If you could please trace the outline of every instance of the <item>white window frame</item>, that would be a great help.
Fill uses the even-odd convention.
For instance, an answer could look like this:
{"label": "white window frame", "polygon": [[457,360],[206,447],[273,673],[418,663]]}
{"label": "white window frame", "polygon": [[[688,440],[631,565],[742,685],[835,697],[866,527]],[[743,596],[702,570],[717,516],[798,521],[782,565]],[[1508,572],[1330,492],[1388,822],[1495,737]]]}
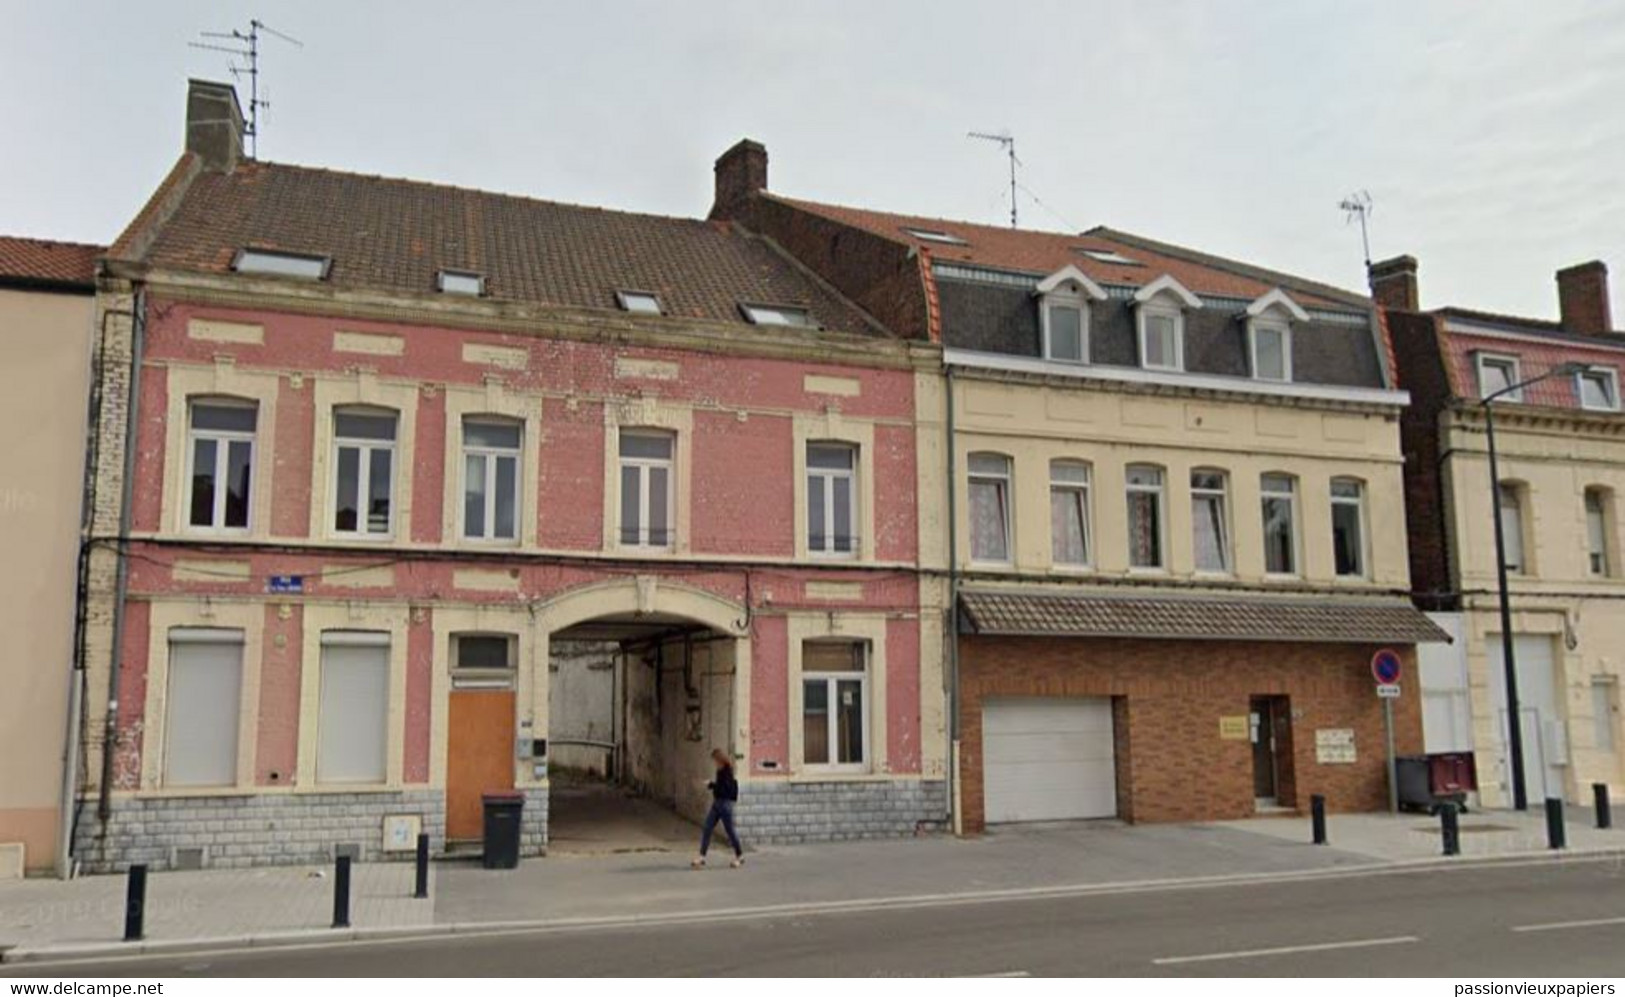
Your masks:
{"label": "white window frame", "polygon": [[[1267,577],[1280,578],[1302,578],[1302,553],[1301,506],[1300,501],[1301,483],[1297,476],[1282,472],[1266,472],[1260,476],[1260,511],[1262,518],[1262,535],[1264,543],[1264,569]],[[1283,499],[1288,500],[1290,553],[1292,563],[1287,571],[1270,570],[1268,559],[1270,542],[1267,503]],[[1274,477],[1289,481],[1288,491],[1271,489],[1266,483]]]}
{"label": "white window frame", "polygon": [[[400,501],[400,478],[399,442],[402,430],[402,414],[399,410],[361,405],[340,405],[331,409],[328,414],[332,431],[331,463],[327,523],[329,535],[340,538],[373,542],[384,542],[393,539],[397,526]],[[384,531],[372,532],[365,528],[369,515],[371,481],[370,466],[373,452],[387,450],[390,455],[389,523]],[[340,529],[336,522],[339,501],[340,473],[340,453],[347,446],[359,450],[357,476],[357,521],[355,530]],[[372,416],[391,416],[395,423],[393,437],[388,440],[340,436],[338,429],[338,416],[345,413]]]}
{"label": "white window frame", "polygon": [[266,276],[306,280],[325,281],[330,273],[332,262],[330,257],[314,254],[252,248],[239,249],[231,267],[235,272],[257,276]]}
{"label": "white window frame", "polygon": [[[1064,493],[1079,517],[1084,556],[1081,561],[1062,560],[1058,552],[1059,538],[1055,533],[1052,512],[1051,533],[1051,557],[1053,566],[1071,570],[1089,570],[1094,565],[1094,538],[1092,508],[1093,477],[1091,465],[1083,461],[1062,458],[1050,461],[1050,498],[1052,511],[1056,493]],[[1064,468],[1082,472],[1076,480],[1057,477],[1057,471]]]}
{"label": "white window frame", "polygon": [[[1275,320],[1255,319],[1248,322],[1249,334],[1249,348],[1252,375],[1254,379],[1280,383],[1292,383],[1294,378],[1292,350],[1293,342],[1293,331],[1289,323]],[[1282,368],[1283,376],[1279,378],[1267,377],[1261,373],[1260,354],[1260,334],[1266,332],[1279,334],[1282,352]]]}
{"label": "white window frame", "polygon": [[[634,314],[646,314],[659,315],[664,314],[664,309],[658,295],[653,292],[630,290],[616,290],[615,294],[617,305],[623,311]],[[640,302],[647,302],[652,304],[653,308],[645,307]]]}
{"label": "white window frame", "polygon": [[[228,398],[202,396],[188,400],[186,408],[187,425],[182,523],[186,532],[231,535],[248,535],[255,523],[256,505],[253,494],[258,486],[257,443],[260,414],[257,402]],[[226,480],[230,443],[245,442],[249,445],[249,493],[245,498],[247,507],[244,525],[240,527],[224,525],[227,488],[220,484]],[[216,445],[214,475],[216,484],[210,525],[193,525],[191,516],[197,443],[201,440],[212,440]],[[199,429],[195,427],[195,410],[200,407],[234,408],[253,412],[256,429],[249,431]]]}
{"label": "white window frame", "polygon": [[[1480,399],[1487,397],[1490,392],[1486,391],[1484,374],[1486,366],[1505,364],[1509,367],[1508,386],[1516,384],[1523,380],[1522,375],[1520,358],[1514,355],[1485,352],[1478,352],[1473,355],[1477,392]],[[1500,395],[1500,400],[1523,402],[1523,388]]]}
{"label": "white window frame", "polygon": [[[1185,371],[1185,353],[1184,349],[1185,327],[1185,312],[1179,307],[1158,302],[1148,302],[1139,308],[1136,316],[1140,365],[1142,369],[1154,371],[1181,372]],[[1148,353],[1147,343],[1150,332],[1149,320],[1153,317],[1165,317],[1173,320],[1172,342],[1173,364],[1153,364],[1147,361]]]}
{"label": "white window frame", "polygon": [[[472,414],[462,416],[458,429],[462,435],[460,468],[461,482],[458,505],[459,535],[461,539],[475,543],[510,546],[519,544],[524,532],[524,460],[525,428],[524,421],[510,417]],[[514,534],[511,538],[494,535],[496,515],[498,462],[506,458],[514,462],[513,484]],[[484,534],[472,537],[468,531],[466,508],[468,487],[468,460],[471,456],[481,458],[484,474]],[[519,444],[512,448],[492,445],[470,445],[467,441],[467,430],[470,423],[507,426],[516,429],[519,435]]]}
{"label": "white window frame", "polygon": [[[972,564],[996,566],[1009,566],[1014,560],[1012,500],[1014,475],[1012,458],[1008,455],[995,452],[978,451],[968,454],[966,463],[967,497],[967,549]],[[978,557],[975,547],[974,487],[978,482],[996,486],[1000,500],[1005,556],[1002,560]],[[998,458],[1004,465],[1002,472],[976,471],[970,466],[976,457]]]}
{"label": "white window frame", "polygon": [[[1584,488],[1582,494],[1587,550],[1587,572],[1590,577],[1601,578],[1613,577],[1615,569],[1610,518],[1613,506],[1613,495],[1610,490],[1596,486]],[[1592,507],[1594,500],[1596,505],[1595,514]]]}
{"label": "white window frame", "polygon": [[[1130,573],[1161,573],[1169,570],[1168,481],[1168,470],[1160,465],[1145,463],[1134,463],[1126,466],[1124,471],[1126,526],[1127,559]],[[1139,494],[1151,494],[1155,499],[1156,523],[1157,563],[1153,565],[1134,565],[1134,536],[1133,497]],[[1156,484],[1142,484],[1131,481],[1132,473],[1138,468],[1155,472],[1157,479]]]}
{"label": "white window frame", "polygon": [[[483,297],[486,292],[484,275],[472,271],[449,269],[441,269],[436,276],[436,290],[441,293],[469,297]],[[467,287],[465,282],[472,282],[472,288]]]}
{"label": "white window frame", "polygon": [[[1347,476],[1331,478],[1330,487],[1330,501],[1332,508],[1332,534],[1333,546],[1332,567],[1335,577],[1347,579],[1366,579],[1370,577],[1370,550],[1367,505],[1367,487],[1364,480]],[[1356,545],[1357,569],[1354,573],[1342,573],[1337,571],[1336,540],[1337,519],[1335,513],[1339,506],[1352,506],[1355,510],[1357,527],[1359,532]],[[1339,496],[1336,489],[1341,485],[1354,485],[1357,493],[1353,496]]]}
{"label": "white window frame", "polygon": [[[1585,370],[1576,372],[1574,386],[1576,399],[1581,408],[1591,411],[1618,412],[1621,408],[1618,372],[1615,368],[1600,366],[1593,366]],[[1584,386],[1587,380],[1596,378],[1601,380],[1604,391],[1611,403],[1604,405],[1587,405],[1584,396]]]}
{"label": "white window frame", "polygon": [[[1233,533],[1230,522],[1231,506],[1229,498],[1230,492],[1230,475],[1221,469],[1209,467],[1192,468],[1190,486],[1192,522],[1192,562],[1194,573],[1213,576],[1229,576],[1234,574],[1234,559],[1231,537]],[[1198,546],[1195,533],[1198,513],[1198,498],[1216,499],[1219,506],[1218,537],[1221,568],[1204,568],[1197,564]],[[1217,487],[1198,487],[1196,480],[1198,475],[1218,476],[1220,483]]]}
{"label": "white window frame", "polygon": [[[1057,291],[1040,297],[1040,311],[1044,353],[1045,359],[1065,363],[1090,364],[1090,312],[1087,299],[1081,294]],[[1056,356],[1051,333],[1051,309],[1057,307],[1074,309],[1079,315],[1079,356],[1075,358]]]}
{"label": "white window frame", "polygon": [[[824,682],[826,689],[826,721],[828,728],[829,761],[822,763],[807,762],[804,740],[802,746],[801,768],[806,772],[859,774],[870,772],[875,751],[872,739],[874,702],[871,675],[874,669],[874,653],[870,642],[862,640],[844,641],[804,641],[802,645],[804,662],[806,645],[813,643],[840,643],[855,646],[862,657],[863,668],[858,671],[801,671],[800,715],[797,720],[804,730],[806,720],[805,686],[809,682]],[[838,755],[838,720],[837,699],[840,681],[857,681],[862,702],[862,761],[845,763],[833,761]]]}
{"label": "white window frame", "polygon": [[745,318],[752,324],[764,326],[777,326],[799,328],[815,328],[816,326],[809,309],[803,306],[783,305],[770,305],[754,303],[741,303],[740,309]]}
{"label": "white window frame", "polygon": [[[626,540],[625,524],[621,519],[625,496],[618,492],[615,536],[620,547],[650,550],[672,550],[675,545],[677,522],[675,505],[676,493],[677,433],[670,430],[640,427],[621,427],[616,436],[617,482],[623,481],[625,467],[637,469],[638,491],[638,523],[635,540]],[[651,542],[649,535],[651,489],[649,485],[652,469],[664,468],[666,472],[665,489],[667,535],[663,543]],[[664,439],[670,444],[668,458],[628,457],[621,453],[621,443],[627,436]]]}
{"label": "white window frame", "polygon": [[[1525,507],[1528,497],[1528,489],[1520,482],[1503,480],[1499,482],[1496,494],[1497,506],[1496,513],[1501,519],[1505,552],[1508,556],[1506,568],[1510,574],[1524,576],[1530,574],[1528,555],[1528,538],[1525,534]],[[1511,509],[1507,508],[1507,497],[1511,498]],[[1491,562],[1493,569],[1495,555],[1492,551]]]}
{"label": "white window frame", "polygon": [[[857,535],[862,519],[859,505],[858,470],[861,456],[857,445],[845,441],[809,440],[806,445],[806,471],[803,483],[808,511],[807,549],[810,556],[831,559],[856,559],[861,551],[862,543]],[[847,550],[840,550],[835,545],[835,490],[837,486],[844,487],[847,497],[850,532],[847,538]],[[851,467],[846,469],[813,467],[811,458],[812,450],[817,447],[844,449],[850,455]],[[816,538],[811,534],[812,508],[811,478],[822,478],[824,536]]]}

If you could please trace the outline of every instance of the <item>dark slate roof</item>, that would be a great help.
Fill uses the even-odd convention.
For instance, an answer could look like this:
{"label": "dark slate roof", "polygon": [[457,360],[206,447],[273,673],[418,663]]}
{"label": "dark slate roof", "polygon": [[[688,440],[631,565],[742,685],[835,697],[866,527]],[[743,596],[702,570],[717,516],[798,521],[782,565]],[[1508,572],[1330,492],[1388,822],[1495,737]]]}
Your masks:
{"label": "dark slate roof", "polygon": [[94,289],[97,259],[106,251],[104,246],[20,237],[0,236],[0,284],[11,283],[60,286],[66,288]]}
{"label": "dark slate roof", "polygon": [[962,593],[961,602],[970,631],[980,635],[1093,636],[1139,638],[1316,642],[1331,643],[1398,643],[1449,642],[1449,636],[1408,603],[1383,601],[1294,601],[1258,599],[1190,598],[976,591]]}
{"label": "dark slate roof", "polygon": [[490,299],[566,307],[616,309],[615,290],[657,292],[667,315],[742,324],[742,303],[802,306],[822,328],[855,334],[882,335],[875,322],[768,242],[722,223],[621,212],[428,183],[249,160],[228,173],[199,171],[150,239],[127,235],[118,242],[138,260],[157,267],[228,273],[239,250],[248,247],[330,256],[332,286],[396,293],[431,294],[441,268],[482,273]]}

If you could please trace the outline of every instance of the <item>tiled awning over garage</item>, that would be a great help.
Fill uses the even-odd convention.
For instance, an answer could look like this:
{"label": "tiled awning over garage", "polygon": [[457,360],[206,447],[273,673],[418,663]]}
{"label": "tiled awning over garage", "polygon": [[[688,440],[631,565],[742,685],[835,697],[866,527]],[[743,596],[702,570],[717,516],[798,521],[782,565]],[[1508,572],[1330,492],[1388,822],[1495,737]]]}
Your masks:
{"label": "tiled awning over garage", "polygon": [[1448,635],[1409,603],[1392,600],[1300,600],[1258,598],[1164,597],[995,591],[969,591],[961,594],[961,631],[979,635],[1044,636],[1093,636],[1129,638],[1395,644],[1450,642]]}

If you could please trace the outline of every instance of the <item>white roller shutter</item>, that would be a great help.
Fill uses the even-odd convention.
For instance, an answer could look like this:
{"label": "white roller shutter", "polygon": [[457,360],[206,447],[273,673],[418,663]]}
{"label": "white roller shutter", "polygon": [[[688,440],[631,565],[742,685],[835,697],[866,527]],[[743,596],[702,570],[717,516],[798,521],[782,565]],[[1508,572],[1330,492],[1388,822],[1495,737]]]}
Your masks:
{"label": "white roller shutter", "polygon": [[386,780],[387,728],[390,648],[387,634],[352,633],[324,633],[322,648],[317,781],[321,783],[381,783]]}
{"label": "white roller shutter", "polygon": [[990,698],[983,705],[983,755],[985,820],[992,823],[1114,817],[1117,811],[1112,711],[1110,698],[1044,698]]}
{"label": "white roller shutter", "polygon": [[241,630],[175,629],[170,635],[164,728],[163,785],[173,787],[234,786],[237,782],[238,746],[242,680],[243,636]]}

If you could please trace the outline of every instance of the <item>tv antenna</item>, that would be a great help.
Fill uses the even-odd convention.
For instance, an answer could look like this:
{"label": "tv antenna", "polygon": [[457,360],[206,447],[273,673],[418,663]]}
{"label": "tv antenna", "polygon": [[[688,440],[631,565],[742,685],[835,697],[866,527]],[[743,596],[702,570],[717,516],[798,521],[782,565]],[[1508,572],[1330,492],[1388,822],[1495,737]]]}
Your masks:
{"label": "tv antenna", "polygon": [[200,37],[211,41],[188,43],[190,47],[227,53],[235,57],[228,67],[234,78],[241,79],[246,72],[250,82],[249,120],[244,132],[250,141],[250,158],[257,158],[257,140],[259,132],[259,111],[271,107],[270,100],[260,98],[259,73],[259,55],[261,34],[269,35],[302,49],[302,42],[269,26],[257,19],[251,19],[247,32],[237,29],[226,32],[200,32]]}
{"label": "tv antenna", "polygon": [[1017,168],[1020,162],[1015,153],[1015,137],[1006,130],[999,133],[991,133],[972,131],[967,133],[968,138],[988,141],[997,143],[1006,151],[1009,161],[1010,183],[1010,206],[1011,228],[1018,226],[1017,184]]}
{"label": "tv antenna", "polygon": [[1338,207],[1345,212],[1345,225],[1357,221],[1360,227],[1365,264],[1369,271],[1371,263],[1371,256],[1369,242],[1368,223],[1370,215],[1374,212],[1374,202],[1368,191],[1362,189],[1351,194],[1340,202]]}

